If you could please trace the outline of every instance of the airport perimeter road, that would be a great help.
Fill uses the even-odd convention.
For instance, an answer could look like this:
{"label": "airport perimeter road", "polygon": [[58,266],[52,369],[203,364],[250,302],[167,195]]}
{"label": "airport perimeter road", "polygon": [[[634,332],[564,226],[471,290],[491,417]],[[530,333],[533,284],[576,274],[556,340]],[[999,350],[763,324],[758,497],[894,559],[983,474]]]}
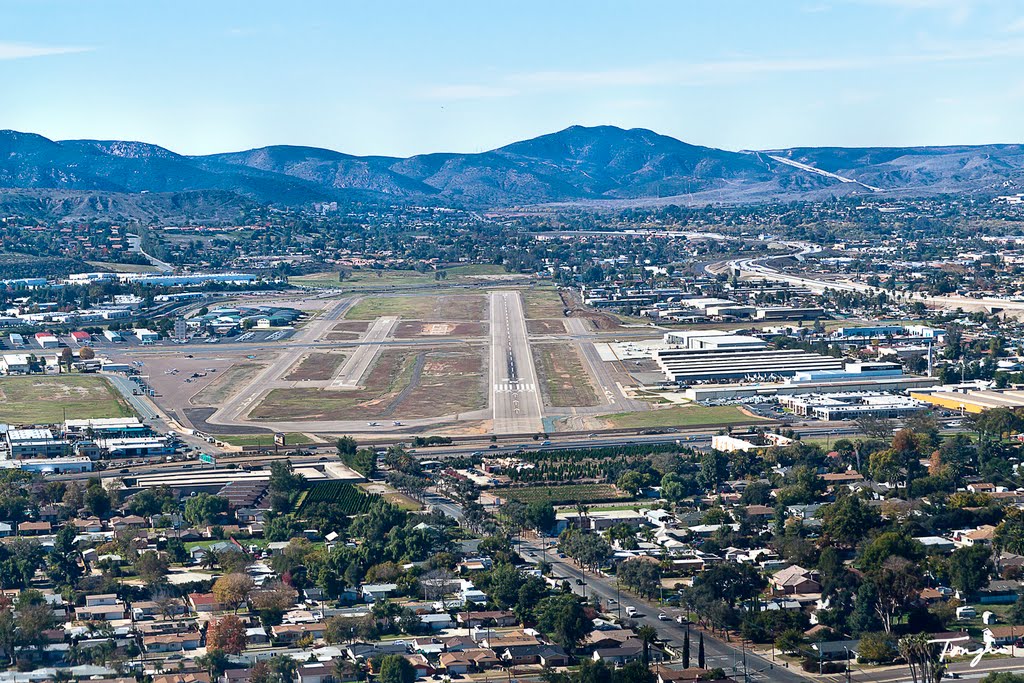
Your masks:
{"label": "airport perimeter road", "polygon": [[360,340],[361,344],[344,363],[338,373],[328,386],[329,389],[354,389],[359,386],[367,370],[377,356],[381,348],[381,343],[389,338],[399,319],[394,316],[384,316],[375,320]]}
{"label": "airport perimeter road", "polygon": [[516,434],[537,433],[543,431],[541,398],[534,364],[528,341],[526,323],[519,292],[492,292],[490,296],[490,324],[491,346],[490,370],[493,416],[493,430],[495,434]]}

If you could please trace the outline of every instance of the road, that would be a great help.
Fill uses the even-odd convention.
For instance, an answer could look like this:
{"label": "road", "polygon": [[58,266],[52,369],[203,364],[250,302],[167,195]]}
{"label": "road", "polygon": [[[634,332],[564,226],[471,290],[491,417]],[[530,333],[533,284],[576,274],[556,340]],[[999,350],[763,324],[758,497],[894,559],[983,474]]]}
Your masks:
{"label": "road", "polygon": [[490,371],[493,417],[493,433],[498,434],[519,434],[538,433],[543,432],[541,395],[533,359],[528,342],[527,329],[520,294],[515,291],[491,292],[490,299]]}
{"label": "road", "polygon": [[394,316],[383,316],[375,320],[360,340],[360,344],[344,363],[337,374],[327,388],[332,389],[353,389],[358,388],[367,370],[377,356],[381,349],[381,344],[389,338],[399,319]]}
{"label": "road", "polygon": [[1024,312],[1024,301],[988,297],[976,298],[957,295],[932,296],[918,292],[891,292],[859,282],[851,280],[830,279],[805,273],[786,273],[768,264],[772,261],[788,256],[800,259],[806,255],[822,251],[821,247],[812,243],[787,241],[782,243],[797,250],[791,254],[754,258],[746,257],[708,265],[704,268],[711,273],[716,266],[726,265],[743,275],[760,277],[768,280],[782,282],[804,287],[815,293],[821,293],[828,289],[876,295],[880,294],[911,301],[919,301],[930,307],[947,310],[966,309],[999,309],[1019,314]]}
{"label": "road", "polygon": [[[532,554],[528,559],[546,559],[552,566],[552,574],[568,578],[570,584],[575,592],[586,597],[597,596],[603,605],[610,605],[607,610],[617,607],[625,618],[627,606],[638,610],[634,618],[639,624],[652,626],[658,634],[658,639],[677,651],[681,649],[687,627],[672,620],[661,621],[657,617],[661,611],[674,617],[676,612],[659,608],[626,592],[618,590],[614,581],[602,575],[583,571],[568,559],[558,558],[556,549],[550,548],[545,554],[543,545],[551,539],[541,539],[523,543],[523,550]],[[705,632],[704,638],[707,668],[724,668],[726,674],[739,681],[744,671],[744,659],[750,681],[777,681],[783,683],[795,683],[805,681],[804,676],[781,666],[776,666],[770,661],[742,648],[723,641]],[[695,665],[698,635],[695,628],[691,628],[691,664]],[[577,579],[584,581],[583,586],[576,583]]]}

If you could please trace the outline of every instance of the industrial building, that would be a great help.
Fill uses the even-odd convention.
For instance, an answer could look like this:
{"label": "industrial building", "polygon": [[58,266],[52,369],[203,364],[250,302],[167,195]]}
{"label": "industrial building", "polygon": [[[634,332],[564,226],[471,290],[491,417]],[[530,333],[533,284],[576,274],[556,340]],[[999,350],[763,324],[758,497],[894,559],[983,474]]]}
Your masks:
{"label": "industrial building", "polygon": [[654,359],[669,381],[679,383],[736,379],[763,379],[791,377],[800,372],[823,370],[842,370],[843,360],[800,350],[770,350],[764,347],[722,346],[724,347],[656,349],[653,353]]}
{"label": "industrial building", "polygon": [[141,343],[146,344],[155,342],[160,339],[160,335],[153,331],[143,328],[139,328],[135,330],[135,335]]}
{"label": "industrial building", "polygon": [[92,340],[91,336],[88,332],[82,331],[74,331],[70,333],[70,338],[78,344],[83,346],[87,346],[91,344]]}
{"label": "industrial building", "polygon": [[1024,391],[1018,388],[1002,389],[984,389],[971,385],[946,385],[937,387],[919,389],[910,392],[911,397],[938,407],[965,413],[979,414],[993,408],[1006,408],[1013,409],[1024,408]]}
{"label": "industrial building", "polygon": [[108,329],[103,332],[105,338],[110,342],[114,343],[122,341],[122,335],[117,331]]}
{"label": "industrial building", "polygon": [[4,438],[8,453],[8,457],[12,459],[37,458],[53,458],[62,456],[66,454],[69,446],[69,441],[54,436],[50,429],[7,429]]}
{"label": "industrial building", "polygon": [[9,336],[9,342],[12,348],[17,348],[25,346],[25,342],[24,338],[21,334],[15,333],[11,333]]}
{"label": "industrial building", "polygon": [[792,395],[779,397],[779,404],[798,415],[828,421],[854,419],[868,416],[887,419],[900,418],[925,410],[928,404],[911,398],[878,392],[841,392],[843,393]]}
{"label": "industrial building", "polygon": [[777,434],[767,432],[762,434],[754,433],[735,436],[729,435],[713,435],[712,440],[712,449],[724,452],[750,451],[762,448],[785,446],[793,443],[793,439]]}
{"label": "industrial building", "polygon": [[0,357],[0,372],[7,375],[22,374],[30,374],[32,367],[31,360],[29,354],[7,354]]}
{"label": "industrial building", "polygon": [[115,438],[136,437],[150,434],[149,428],[135,417],[119,418],[69,419],[64,423],[65,434],[93,438]]}
{"label": "industrial building", "polygon": [[0,467],[11,469],[20,469],[26,471],[38,473],[51,473],[55,474],[66,473],[79,473],[93,470],[93,461],[86,457],[57,457],[58,458],[10,460],[0,460]]}
{"label": "industrial building", "polygon": [[45,332],[35,333],[34,337],[37,344],[43,349],[54,349],[59,347],[59,339],[51,333]]}
{"label": "industrial building", "polygon": [[174,447],[164,437],[137,437],[135,438],[118,438],[96,439],[97,445],[107,453],[109,457],[128,457],[169,455],[174,453]]}

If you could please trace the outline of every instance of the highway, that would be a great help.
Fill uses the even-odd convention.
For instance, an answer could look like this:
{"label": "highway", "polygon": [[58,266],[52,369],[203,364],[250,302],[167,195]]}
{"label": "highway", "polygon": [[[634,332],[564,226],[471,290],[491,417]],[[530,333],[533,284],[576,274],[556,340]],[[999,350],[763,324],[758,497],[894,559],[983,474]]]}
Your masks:
{"label": "highway", "polygon": [[490,371],[493,417],[493,433],[498,434],[514,434],[539,433],[543,431],[541,397],[534,363],[528,341],[526,323],[520,295],[517,291],[491,292],[490,299]]}

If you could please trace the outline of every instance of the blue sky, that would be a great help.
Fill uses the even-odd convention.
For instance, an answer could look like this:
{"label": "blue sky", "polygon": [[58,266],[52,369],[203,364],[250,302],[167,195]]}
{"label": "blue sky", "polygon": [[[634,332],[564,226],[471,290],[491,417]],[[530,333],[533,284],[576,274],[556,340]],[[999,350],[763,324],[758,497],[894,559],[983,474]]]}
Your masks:
{"label": "blue sky", "polygon": [[480,151],[575,124],[644,127],[694,143],[731,149],[816,145],[898,145],[1024,142],[1024,0],[736,0],[487,2],[367,0],[360,2],[229,0],[0,0],[0,126],[61,138],[138,139],[185,153],[209,153],[273,144],[306,144],[359,154],[410,154],[438,151]]}

